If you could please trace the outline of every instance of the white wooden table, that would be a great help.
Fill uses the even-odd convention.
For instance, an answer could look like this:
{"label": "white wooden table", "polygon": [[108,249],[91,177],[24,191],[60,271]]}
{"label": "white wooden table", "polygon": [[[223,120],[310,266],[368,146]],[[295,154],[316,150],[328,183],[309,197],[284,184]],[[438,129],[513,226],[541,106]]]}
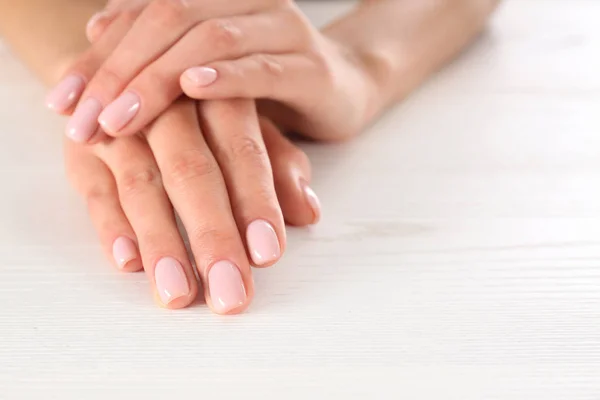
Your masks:
{"label": "white wooden table", "polygon": [[[468,53],[356,141],[345,145],[305,147],[315,164],[315,187],[325,206],[324,222],[312,230],[291,230],[288,254],[278,268],[256,271],[257,297],[248,313],[234,317],[217,317],[201,306],[173,313],[154,306],[144,274],[124,276],[106,264],[81,201],[70,191],[63,174],[59,137],[65,122],[42,109],[43,89],[5,50],[0,50],[0,181],[0,399],[110,399],[119,394],[138,399],[343,399],[600,399],[600,2],[596,0],[507,0],[496,17],[488,34]],[[316,21],[326,20],[349,4],[313,3],[303,6]]]}

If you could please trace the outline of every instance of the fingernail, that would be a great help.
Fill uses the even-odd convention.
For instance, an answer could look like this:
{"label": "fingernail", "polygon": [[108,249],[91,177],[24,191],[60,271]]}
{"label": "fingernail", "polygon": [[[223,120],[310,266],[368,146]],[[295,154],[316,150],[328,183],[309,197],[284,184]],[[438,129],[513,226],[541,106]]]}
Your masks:
{"label": "fingernail", "polygon": [[66,135],[76,142],[85,142],[91,138],[95,133],[98,127],[97,119],[102,110],[102,105],[96,98],[89,98],[79,104],[79,105],[70,119],[67,125]]}
{"label": "fingernail", "polygon": [[93,15],[89,20],[86,27],[86,33],[87,37],[91,42],[92,38],[92,31],[98,22],[109,17],[110,14],[106,11],[102,11]]}
{"label": "fingernail", "polygon": [[307,183],[303,183],[302,185],[305,197],[313,212],[314,216],[313,225],[320,221],[321,215],[321,205],[319,200],[316,194],[310,187]]}
{"label": "fingernail", "polygon": [[77,75],[69,75],[56,85],[49,93],[46,98],[46,104],[48,108],[57,112],[64,112],[74,105],[84,91],[86,83],[83,78]]}
{"label": "fingernail", "polygon": [[113,246],[113,257],[119,268],[123,269],[129,262],[137,258],[137,248],[134,242],[130,239],[126,237],[119,237],[114,241]]}
{"label": "fingernail", "polygon": [[155,268],[155,279],[157,290],[162,302],[166,305],[178,298],[189,295],[190,290],[185,272],[181,264],[173,258],[169,257],[165,257],[158,261]]}
{"label": "fingernail", "polygon": [[135,116],[139,110],[140,106],[140,99],[138,95],[129,91],[123,94],[106,107],[98,118],[99,123],[107,132],[114,133],[119,131],[129,123]]}
{"label": "fingernail", "polygon": [[207,86],[215,82],[218,76],[217,72],[215,69],[207,67],[194,67],[187,69],[184,73],[185,77],[195,84],[196,86],[203,87]]}
{"label": "fingernail", "polygon": [[219,261],[213,265],[208,274],[209,289],[213,307],[217,313],[224,314],[244,304],[247,296],[246,291],[241,274],[237,266],[228,261]]}
{"label": "fingernail", "polygon": [[262,265],[267,264],[279,259],[281,252],[279,241],[276,232],[271,224],[263,220],[255,220],[247,227],[247,241],[251,257],[255,265]]}

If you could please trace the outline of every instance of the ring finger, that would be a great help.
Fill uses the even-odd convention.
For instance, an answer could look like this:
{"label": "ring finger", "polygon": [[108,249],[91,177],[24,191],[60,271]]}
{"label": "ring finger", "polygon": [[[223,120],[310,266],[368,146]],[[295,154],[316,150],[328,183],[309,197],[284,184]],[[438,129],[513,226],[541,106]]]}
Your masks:
{"label": "ring finger", "polygon": [[121,207],[114,178],[107,166],[89,148],[85,148],[66,140],[65,142],[66,168],[69,179],[75,188],[85,199],[92,222],[97,232],[104,251],[117,267],[124,272],[134,272],[143,269],[137,247],[135,234]]}
{"label": "ring finger", "polygon": [[144,267],[159,301],[164,306],[170,308],[180,308],[189,305],[197,295],[198,285],[183,240],[177,226],[174,213],[161,182],[160,174],[149,147],[139,135],[99,145],[99,153],[111,170],[115,178],[122,207],[136,234]]}
{"label": "ring finger", "polygon": [[239,99],[235,100],[198,102],[199,113],[205,137],[221,168],[230,195],[232,208],[240,231],[245,235],[248,252],[254,265],[263,267],[272,265],[281,257],[286,243],[285,228],[282,213],[274,187],[273,173],[259,124],[254,101]]}

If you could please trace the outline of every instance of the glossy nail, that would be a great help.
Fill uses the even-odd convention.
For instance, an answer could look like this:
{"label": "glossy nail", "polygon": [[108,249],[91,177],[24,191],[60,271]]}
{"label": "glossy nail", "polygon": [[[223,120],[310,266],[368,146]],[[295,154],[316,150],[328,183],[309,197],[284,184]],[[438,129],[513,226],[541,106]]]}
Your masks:
{"label": "glossy nail", "polygon": [[216,312],[220,314],[225,314],[243,305],[247,299],[246,291],[241,274],[237,266],[228,261],[219,261],[213,265],[208,274],[208,280],[210,295],[213,307]]}
{"label": "glossy nail", "polygon": [[199,87],[204,87],[209,85],[215,82],[218,76],[217,72],[215,69],[207,67],[193,67],[188,69],[184,72],[184,76],[189,80]]}
{"label": "glossy nail", "polygon": [[303,182],[302,186],[305,197],[312,210],[314,215],[314,219],[312,223],[315,224],[320,221],[321,215],[321,204],[316,194],[310,187],[307,183]]}
{"label": "glossy nail", "polygon": [[102,105],[96,98],[89,98],[81,102],[68,122],[66,133],[73,141],[83,143],[90,139],[96,132],[98,128],[97,119],[102,110]]}
{"label": "glossy nail", "polygon": [[56,85],[49,93],[46,98],[46,103],[47,107],[54,111],[61,113],[66,111],[74,105],[84,91],[86,83],[82,77],[77,75],[69,75]]}
{"label": "glossy nail", "polygon": [[255,265],[265,265],[277,260],[281,255],[281,250],[277,234],[272,225],[263,220],[255,220],[248,227],[246,237],[251,257]]}
{"label": "glossy nail", "polygon": [[89,20],[86,27],[86,35],[89,41],[91,42],[93,38],[92,36],[93,30],[98,23],[103,20],[109,18],[110,14],[106,11],[102,11],[93,15]]}
{"label": "glossy nail", "polygon": [[124,237],[119,237],[114,241],[113,246],[113,256],[115,261],[120,269],[122,269],[131,261],[135,260],[137,257],[137,248],[134,242],[130,238]]}
{"label": "glossy nail", "polygon": [[173,258],[169,257],[165,257],[158,261],[155,268],[155,282],[158,293],[162,302],[166,305],[176,299],[189,295],[190,291],[189,284],[184,270],[181,264]]}
{"label": "glossy nail", "polygon": [[123,94],[105,108],[98,118],[98,121],[105,131],[112,133],[118,132],[132,120],[138,112],[140,107],[140,99],[138,95],[129,91]]}

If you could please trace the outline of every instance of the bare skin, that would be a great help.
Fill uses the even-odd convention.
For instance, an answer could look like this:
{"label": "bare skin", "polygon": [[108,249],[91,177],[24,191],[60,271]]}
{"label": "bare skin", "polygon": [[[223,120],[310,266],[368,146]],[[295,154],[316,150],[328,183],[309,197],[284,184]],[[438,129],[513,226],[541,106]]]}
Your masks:
{"label": "bare skin", "polygon": [[[320,215],[319,203],[310,187],[310,167],[306,156],[282,136],[280,129],[293,130],[317,140],[345,140],[360,132],[388,107],[403,98],[467,46],[485,26],[497,0],[364,0],[357,8],[320,31],[311,26],[293,3],[283,0],[250,0],[246,2],[134,0],[105,2],[97,0],[0,0],[0,32],[18,55],[48,84],[60,83],[49,96],[51,109],[71,117],[65,142],[67,170],[74,185],[85,198],[107,254],[124,272],[145,269],[160,304],[170,308],[185,307],[195,299],[199,286],[175,222],[173,208],[179,214],[188,233],[207,304],[218,314],[240,313],[250,304],[254,292],[250,266],[273,265],[285,251],[285,221],[299,226],[316,222]],[[204,100],[197,104],[188,98]]]}

